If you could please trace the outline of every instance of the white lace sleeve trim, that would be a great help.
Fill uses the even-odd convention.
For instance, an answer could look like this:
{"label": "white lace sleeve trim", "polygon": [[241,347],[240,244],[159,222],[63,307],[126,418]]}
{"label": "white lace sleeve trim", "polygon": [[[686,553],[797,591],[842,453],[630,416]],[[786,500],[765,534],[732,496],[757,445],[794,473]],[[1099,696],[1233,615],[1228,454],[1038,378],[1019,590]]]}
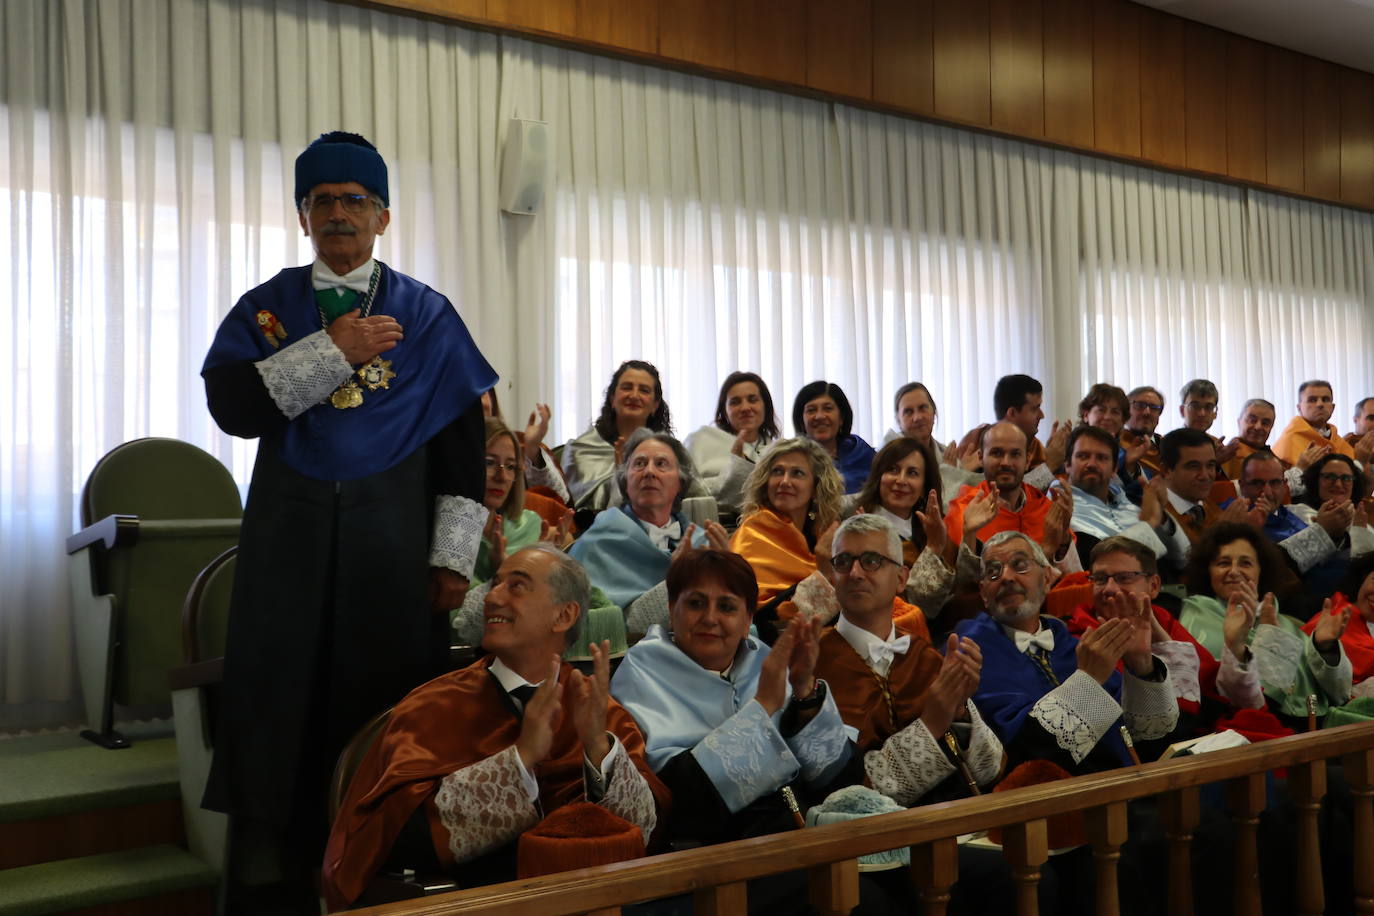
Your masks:
{"label": "white lace sleeve trim", "polygon": [[1075,763],[1081,762],[1093,749],[1121,714],[1121,707],[1092,676],[1080,670],[1044,696],[1034,705],[1030,713],[1059,746],[1073,757]]}
{"label": "white lace sleeve trim", "polygon": [[352,375],[353,369],[325,330],[320,330],[254,364],[271,398],[288,420],[295,418],[322,401],[339,385]]}
{"label": "white lace sleeve trim", "polygon": [[956,584],[977,583],[981,575],[981,560],[967,545],[961,541],[956,558]]}
{"label": "white lace sleeve trim", "polygon": [[531,487],[542,486],[551,489],[566,503],[570,500],[568,488],[562,476],[553,465],[549,455],[544,454],[544,467],[537,467],[527,456],[525,463],[526,484]]}
{"label": "white lace sleeve trim", "polygon": [[1166,642],[1154,643],[1151,647],[1151,652],[1165,662],[1177,698],[1193,702],[1201,702],[1201,692],[1199,678],[1200,661],[1195,646],[1189,642],[1171,640]]}
{"label": "white lace sleeve trim", "polygon": [[451,623],[456,645],[478,646],[484,635],[484,620],[483,607],[485,598],[491,588],[491,582],[484,582],[469,589],[461,606],[453,616]]}
{"label": "white lace sleeve trim", "polygon": [[1298,567],[1300,572],[1305,573],[1335,552],[1336,546],[1327,531],[1319,525],[1311,524],[1308,527],[1280,542],[1279,546],[1285,551]]}
{"label": "white lace sleeve trim", "polygon": [[644,839],[647,843],[657,823],[655,801],[646,780],[623,749],[616,753],[616,749],[621,747],[619,739],[612,735],[614,742],[612,754],[607,756],[614,758],[606,769],[604,792],[598,803],[623,819],[640,827]]}
{"label": "white lace sleeve trim", "polygon": [[513,745],[499,753],[449,774],[441,782],[435,797],[435,803],[443,826],[449,835],[449,848],[456,862],[463,863],[509,843],[539,821],[539,810],[527,794],[516,749]]}
{"label": "white lace sleeve trim", "polygon": [[1126,726],[1135,740],[1148,740],[1163,737],[1173,730],[1178,720],[1178,707],[1171,676],[1166,664],[1166,672],[1162,681],[1150,681],[1139,678],[1128,670],[1123,674],[1121,712]]}
{"label": "white lace sleeve trim", "polygon": [[1272,624],[1259,624],[1254,630],[1250,645],[1259,679],[1263,687],[1278,690],[1286,694],[1291,693],[1296,684],[1298,667],[1303,654],[1304,640]]}
{"label": "white lace sleeve trim", "polygon": [[968,707],[972,728],[968,746],[964,753],[965,759],[976,781],[981,785],[987,785],[996,780],[1001,773],[1005,760],[1005,754],[1003,746],[995,733],[982,717],[971,700]]}
{"label": "white lace sleeve trim", "polygon": [[1054,483],[1055,477],[1053,472],[1046,463],[1042,463],[1024,474],[1023,482],[1044,493]]}
{"label": "white lace sleeve trim", "polygon": [[430,556],[430,566],[449,569],[471,579],[488,513],[484,506],[466,497],[455,495],[442,495],[437,497],[433,537]]}
{"label": "white lace sleeve trim", "polygon": [[786,740],[801,768],[801,778],[811,784],[824,784],[848,759],[848,738],[843,721],[833,698],[833,692],[827,687],[822,709],[798,732]]}
{"label": "white lace sleeve trim", "polygon": [[1289,488],[1291,499],[1296,503],[1298,497],[1306,493],[1303,481],[1303,471],[1295,466],[1286,470],[1284,475],[1285,481]]}
{"label": "white lace sleeve trim", "polygon": [[670,616],[667,597],[666,582],[661,581],[632,601],[625,611],[627,633],[646,634],[650,626],[657,624],[670,631]]}
{"label": "white lace sleeve trim", "polygon": [[1227,645],[1223,646],[1217,678],[1217,691],[1238,708],[1262,708],[1265,704],[1263,693],[1259,678],[1257,665],[1242,665]]}
{"label": "white lace sleeve trim", "polygon": [[1309,670],[1329,701],[1333,705],[1344,705],[1351,698],[1353,672],[1351,662],[1340,641],[1336,642],[1339,660],[1335,666],[1328,665],[1317,650],[1310,634],[1304,641],[1304,657]]}
{"label": "white lace sleeve trim", "polygon": [[864,756],[864,770],[873,788],[903,805],[911,806],[956,769],[940,749],[937,740],[919,718],[892,735],[878,748],[868,751]]}
{"label": "white lace sleeve trim", "polygon": [[937,554],[927,547],[922,550],[912,567],[906,584],[905,599],[921,608],[928,620],[937,616],[947,601],[954,584],[955,575]]}
{"label": "white lace sleeve trim", "polygon": [[799,613],[819,619],[824,623],[828,623],[838,616],[839,610],[838,598],[831,583],[817,570],[811,573],[798,584],[792,599]]}

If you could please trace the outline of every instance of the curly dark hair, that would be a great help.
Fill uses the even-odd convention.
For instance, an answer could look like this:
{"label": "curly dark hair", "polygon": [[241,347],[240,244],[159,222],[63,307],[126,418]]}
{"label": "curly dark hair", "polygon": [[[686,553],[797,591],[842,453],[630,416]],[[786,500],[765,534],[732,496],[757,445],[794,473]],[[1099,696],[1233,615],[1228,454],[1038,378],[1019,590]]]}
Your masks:
{"label": "curly dark hair", "polygon": [[[855,505],[870,513],[880,504],[879,489],[882,475],[915,452],[921,453],[925,466],[923,490],[916,508],[922,509],[927,494],[933,489],[936,493],[938,502],[943,506],[943,492],[939,461],[932,446],[904,436],[891,440],[877,452],[869,475],[855,499]],[[924,529],[918,524],[912,524],[912,543],[924,549]]]}
{"label": "curly dark hair", "polygon": [[1368,486],[1364,476],[1350,457],[1337,453],[1330,453],[1315,461],[1303,474],[1302,479],[1305,489],[1298,502],[1319,510],[1323,502],[1319,495],[1320,476],[1328,465],[1334,462],[1343,463],[1354,477],[1351,499],[1357,506],[1368,494]]}
{"label": "curly dark hair", "polygon": [[663,396],[663,390],[659,372],[653,364],[640,360],[627,360],[618,367],[605,391],[600,414],[594,425],[599,435],[608,442],[613,443],[619,435],[616,417],[612,404],[615,392],[622,375],[628,370],[634,369],[648,373],[654,379],[654,395],[660,406],[648,417],[645,425],[653,431],[673,434],[669,407]]}
{"label": "curly dark hair", "polygon": [[1222,548],[1239,540],[1245,540],[1253,547],[1258,558],[1260,573],[1256,588],[1259,595],[1275,591],[1280,581],[1286,562],[1279,550],[1260,529],[1248,524],[1223,522],[1208,529],[1190,551],[1183,577],[1189,594],[1217,597],[1211,583],[1210,565],[1219,554]]}
{"label": "curly dark hair", "polygon": [[767,440],[776,439],[780,434],[777,425],[773,400],[769,389],[761,377],[754,372],[736,371],[727,376],[720,388],[714,419],[714,423],[719,429],[733,435],[737,432],[729,423],[727,409],[727,399],[730,389],[741,383],[748,382],[756,385],[764,405],[764,416],[758,432]]}
{"label": "curly dark hair", "polygon": [[840,414],[840,424],[836,437],[836,442],[843,442],[852,432],[853,410],[843,390],[837,385],[821,379],[807,384],[800,389],[794,401],[792,417],[796,434],[800,436],[806,436],[804,420],[804,411],[806,404],[823,396],[828,396],[835,402]]}

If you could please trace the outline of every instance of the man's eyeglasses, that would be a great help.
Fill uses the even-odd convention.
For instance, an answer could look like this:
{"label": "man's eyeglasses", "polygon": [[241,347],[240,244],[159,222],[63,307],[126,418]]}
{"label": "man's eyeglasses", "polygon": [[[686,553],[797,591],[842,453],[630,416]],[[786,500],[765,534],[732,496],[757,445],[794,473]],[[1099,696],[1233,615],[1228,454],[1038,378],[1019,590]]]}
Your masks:
{"label": "man's eyeglasses", "polygon": [[1109,581],[1115,581],[1120,587],[1129,587],[1146,575],[1143,571],[1124,571],[1113,573],[1095,573],[1087,576],[1093,587],[1098,588],[1105,587]]}
{"label": "man's eyeglasses", "polygon": [[984,561],[982,568],[982,580],[990,582],[998,581],[1008,569],[1018,575],[1025,575],[1037,566],[1028,556],[1016,556],[1005,564],[999,561]]}
{"label": "man's eyeglasses", "polygon": [[1213,402],[1204,402],[1193,400],[1186,403],[1188,409],[1197,412],[1209,414],[1217,412],[1217,404]]}
{"label": "man's eyeglasses", "polygon": [[856,560],[865,571],[874,572],[881,568],[884,563],[900,564],[890,558],[875,551],[866,551],[860,554],[842,553],[832,557],[831,564],[836,571],[845,574],[849,573]]}
{"label": "man's eyeglasses", "polygon": [[1131,408],[1138,411],[1153,413],[1162,413],[1163,405],[1156,405],[1152,403],[1139,400],[1133,400],[1129,403]]}
{"label": "man's eyeglasses", "polygon": [[503,462],[499,459],[493,456],[485,456],[485,466],[488,474],[492,474],[498,469],[503,471],[508,475],[514,477],[519,469],[518,464],[511,462]]}
{"label": "man's eyeglasses", "polygon": [[1321,473],[1319,476],[1320,480],[1327,483],[1338,483],[1344,485],[1348,485],[1353,483],[1355,478],[1352,474]]}
{"label": "man's eyeglasses", "polygon": [[332,211],[335,201],[339,202],[345,211],[352,214],[358,214],[364,212],[373,202],[371,195],[347,193],[348,194],[319,194],[310,196],[306,202],[308,207],[312,212],[322,214]]}

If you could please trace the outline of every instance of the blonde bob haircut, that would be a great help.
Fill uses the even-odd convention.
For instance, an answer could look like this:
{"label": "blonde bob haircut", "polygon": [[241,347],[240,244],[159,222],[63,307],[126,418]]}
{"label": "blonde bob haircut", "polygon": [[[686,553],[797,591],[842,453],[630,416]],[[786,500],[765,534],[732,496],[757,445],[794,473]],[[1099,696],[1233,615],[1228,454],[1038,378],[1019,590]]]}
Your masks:
{"label": "blonde bob haircut", "polygon": [[793,453],[803,453],[807,458],[813,477],[813,491],[810,512],[815,514],[812,520],[812,533],[817,535],[839,519],[844,491],[844,483],[831,458],[821,445],[805,436],[777,440],[762,455],[745,483],[742,516],[747,516],[760,509],[772,509],[767,492],[769,477],[773,466],[779,457]]}
{"label": "blonde bob haircut", "polygon": [[492,443],[503,435],[509,437],[515,451],[515,461],[517,468],[511,487],[504,502],[497,510],[506,522],[516,519],[524,509],[524,501],[526,488],[524,470],[524,451],[517,437],[497,415],[484,419],[485,433],[485,446],[490,447]]}

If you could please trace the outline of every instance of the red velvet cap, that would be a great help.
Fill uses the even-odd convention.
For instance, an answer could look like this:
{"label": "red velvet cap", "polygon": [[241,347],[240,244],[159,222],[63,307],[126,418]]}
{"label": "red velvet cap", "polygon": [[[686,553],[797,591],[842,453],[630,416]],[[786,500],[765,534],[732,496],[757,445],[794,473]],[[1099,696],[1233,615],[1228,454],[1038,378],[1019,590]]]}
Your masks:
{"label": "red velvet cap", "polygon": [[521,879],[642,857],[645,853],[645,842],[640,828],[598,805],[586,802],[575,802],[559,808],[520,836],[518,844],[517,873]]}

